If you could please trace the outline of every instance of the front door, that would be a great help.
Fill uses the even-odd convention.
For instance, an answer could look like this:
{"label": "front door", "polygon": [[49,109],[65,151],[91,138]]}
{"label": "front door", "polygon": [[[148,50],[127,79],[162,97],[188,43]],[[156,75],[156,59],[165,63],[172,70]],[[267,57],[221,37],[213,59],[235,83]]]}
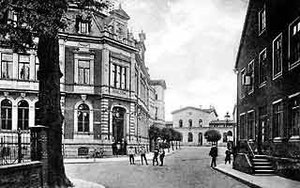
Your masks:
{"label": "front door", "polygon": [[112,111],[113,111],[112,118],[112,133],[114,141],[113,146],[113,154],[117,155],[121,155],[125,154],[126,150],[125,131],[124,132],[125,123],[124,119],[125,113],[125,109],[120,107],[114,107]]}

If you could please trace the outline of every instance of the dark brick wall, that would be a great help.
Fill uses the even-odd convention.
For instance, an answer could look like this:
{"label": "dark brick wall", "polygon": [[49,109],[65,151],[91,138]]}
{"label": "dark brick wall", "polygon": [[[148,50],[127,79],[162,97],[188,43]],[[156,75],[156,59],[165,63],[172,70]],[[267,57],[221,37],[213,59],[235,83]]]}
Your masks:
{"label": "dark brick wall", "polygon": [[37,188],[42,187],[43,182],[42,175],[42,165],[41,163],[36,161],[36,162],[25,163],[17,164],[12,165],[0,166],[0,187],[3,188]]}

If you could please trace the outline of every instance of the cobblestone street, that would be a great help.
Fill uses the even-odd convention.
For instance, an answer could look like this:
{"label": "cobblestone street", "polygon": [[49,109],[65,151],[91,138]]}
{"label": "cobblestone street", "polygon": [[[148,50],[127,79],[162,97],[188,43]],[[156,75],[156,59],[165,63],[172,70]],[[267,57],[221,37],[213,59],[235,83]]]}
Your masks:
{"label": "cobblestone street", "polygon": [[[148,158],[149,166],[141,165],[139,160],[135,165],[130,165],[128,161],[110,161],[82,164],[66,164],[65,168],[68,176],[72,178],[81,179],[92,182],[101,184],[108,188],[128,188],[132,187],[137,188],[220,188],[239,188],[248,187],[240,182],[210,168],[209,147],[203,147],[201,148],[183,148],[170,155],[166,156],[165,166],[152,166],[152,161]],[[224,162],[223,151],[222,147],[219,151],[220,156],[217,163]]]}

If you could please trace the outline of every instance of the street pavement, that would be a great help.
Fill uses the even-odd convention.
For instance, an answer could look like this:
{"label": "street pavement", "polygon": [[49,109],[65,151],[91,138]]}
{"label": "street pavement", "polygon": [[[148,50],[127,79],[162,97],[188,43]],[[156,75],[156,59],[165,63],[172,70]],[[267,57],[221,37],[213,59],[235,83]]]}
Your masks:
{"label": "street pavement", "polygon": [[[149,165],[141,165],[139,159],[135,165],[130,165],[127,157],[100,159],[85,159],[76,161],[71,159],[65,160],[65,166],[67,175],[71,180],[82,181],[83,184],[75,184],[76,188],[90,187],[90,183],[101,185],[107,188],[188,188],[246,188],[248,186],[235,179],[216,170],[210,167],[209,147],[191,147],[178,150],[173,153],[165,156],[165,166],[152,166],[152,155],[147,155]],[[220,147],[218,161],[220,163],[224,161],[223,153],[226,151]],[[135,156],[136,161],[141,156]]]}

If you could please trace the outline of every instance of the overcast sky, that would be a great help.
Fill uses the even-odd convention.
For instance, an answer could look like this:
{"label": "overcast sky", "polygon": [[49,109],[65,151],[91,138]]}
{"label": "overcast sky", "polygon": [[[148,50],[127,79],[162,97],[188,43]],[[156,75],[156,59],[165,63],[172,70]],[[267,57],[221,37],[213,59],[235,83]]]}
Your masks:
{"label": "overcast sky", "polygon": [[185,106],[190,106],[208,108],[211,104],[215,107],[220,119],[223,119],[227,111],[232,113],[236,98],[236,76],[233,70],[247,6],[247,0],[118,0],[122,2],[122,8],[131,16],[130,25],[131,29],[135,34],[142,29],[146,34],[146,66],[149,67],[149,72],[152,79],[165,79],[167,86],[165,97],[166,108],[166,120],[172,120],[171,112]]}

